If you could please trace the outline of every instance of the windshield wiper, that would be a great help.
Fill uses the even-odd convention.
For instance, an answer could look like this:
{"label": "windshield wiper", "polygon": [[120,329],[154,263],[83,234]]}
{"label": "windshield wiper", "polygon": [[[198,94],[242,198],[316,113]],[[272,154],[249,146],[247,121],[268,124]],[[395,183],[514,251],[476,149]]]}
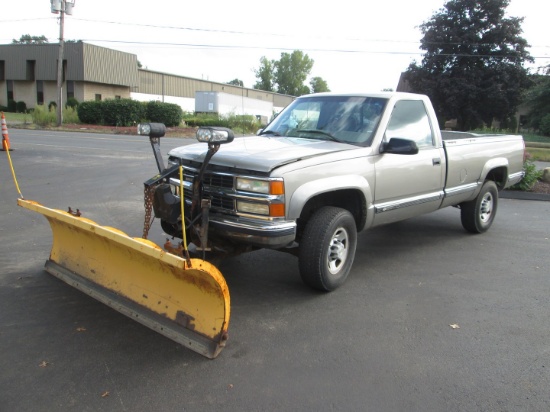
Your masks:
{"label": "windshield wiper", "polygon": [[280,136],[281,136],[281,134],[277,132],[271,130],[268,130],[260,132],[259,136],[265,135]]}
{"label": "windshield wiper", "polygon": [[297,129],[296,132],[300,132],[311,133],[321,135],[325,137],[327,137],[331,140],[337,142],[342,142],[342,141],[336,138],[336,137],[329,133],[321,130],[315,129]]}

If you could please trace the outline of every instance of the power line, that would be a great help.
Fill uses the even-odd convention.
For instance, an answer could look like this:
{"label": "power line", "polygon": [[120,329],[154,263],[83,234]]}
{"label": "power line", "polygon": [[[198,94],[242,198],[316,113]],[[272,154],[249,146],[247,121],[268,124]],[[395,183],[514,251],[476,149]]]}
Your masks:
{"label": "power line", "polygon": [[[223,45],[202,44],[184,43],[152,42],[130,41],[96,39],[81,39],[85,42],[94,42],[113,43],[130,44],[144,46],[149,46],[184,47],[200,49],[230,49],[234,50],[243,49],[250,50],[255,49],[285,51],[293,51],[297,48],[258,46],[245,46]],[[398,55],[425,55],[425,52],[393,51],[378,51],[368,50],[346,49],[337,49],[309,48],[298,48],[303,51],[314,52],[347,53],[383,54]],[[482,54],[464,54],[442,53],[437,56],[471,57],[474,58],[484,57],[499,58],[513,58],[514,56],[503,55],[505,56]],[[548,59],[550,56],[530,56],[534,59]]]}
{"label": "power line", "polygon": [[[76,18],[73,17],[73,20],[96,23],[153,28],[158,29],[182,30],[211,33],[232,34],[251,36],[266,36],[285,37],[292,38],[293,36],[289,34],[265,33],[230,30],[208,29],[204,28],[173,26],[169,26],[111,21]],[[138,41],[107,40],[92,39],[82,39],[82,41],[144,45],[178,47],[231,49],[256,49],[271,50],[292,51],[298,48],[259,46],[237,46],[183,43],[142,42]],[[409,55],[423,55],[423,52],[381,51],[374,51],[346,49],[304,48],[300,47],[297,49],[313,52],[359,53],[378,54]],[[355,41],[379,43],[396,43],[420,45],[421,41],[394,40],[388,39],[375,39],[347,38],[337,39],[330,37],[331,41]],[[53,20],[50,16],[49,18],[41,18],[10,20],[8,22],[19,22],[43,20]],[[457,42],[450,43],[440,42],[428,42],[425,44],[434,45],[459,45],[464,44]],[[490,45],[481,43],[472,43],[467,45],[472,47]],[[535,59],[545,59],[550,58],[550,56],[530,56]],[[301,36],[303,38],[307,38],[320,40],[324,37]],[[531,45],[532,48],[550,48],[550,46],[537,46]],[[0,23],[8,21],[0,19]]]}

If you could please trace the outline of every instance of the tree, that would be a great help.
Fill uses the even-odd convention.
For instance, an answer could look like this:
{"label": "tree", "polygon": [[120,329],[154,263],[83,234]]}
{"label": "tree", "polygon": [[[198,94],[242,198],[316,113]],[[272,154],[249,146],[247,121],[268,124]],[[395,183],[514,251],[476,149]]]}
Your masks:
{"label": "tree", "polygon": [[43,35],[39,36],[32,36],[28,34],[26,34],[21,36],[19,40],[14,39],[12,40],[12,44],[44,44],[48,43],[48,39]]}
{"label": "tree", "polygon": [[301,51],[296,50],[291,53],[281,53],[281,57],[280,60],[274,62],[275,72],[275,81],[278,87],[278,93],[294,96],[299,96],[310,92],[309,87],[304,84],[315,62]]}
{"label": "tree", "polygon": [[257,79],[258,79],[254,86],[255,89],[258,89],[271,92],[275,91],[274,88],[274,60],[268,60],[265,56],[260,59],[260,68],[254,71]]}
{"label": "tree", "polygon": [[330,92],[330,90],[326,81],[320,77],[313,77],[310,81],[311,91],[312,93],[329,92]]}
{"label": "tree", "polygon": [[[291,53],[281,53],[281,58],[278,60],[269,60],[263,56],[260,61],[261,64],[259,69],[255,70],[257,81],[253,88],[267,91],[271,91],[294,96],[298,96],[310,93],[310,88],[304,84],[313,66],[314,61],[301,51],[296,50]],[[313,92],[329,91],[326,81],[319,77],[315,77],[310,80],[310,84]]]}
{"label": "tree", "polygon": [[527,69],[522,66],[527,61],[534,61],[526,49],[530,45],[520,36],[523,18],[505,18],[505,10],[511,0],[449,0],[431,19],[420,26],[423,37],[421,41],[421,48],[425,53],[420,66],[414,61],[408,68],[405,75],[413,91],[429,95],[441,120],[457,119],[457,127],[461,130],[473,129],[484,123],[490,125],[494,119],[504,121],[513,116],[521,101],[521,95],[529,85]]}
{"label": "tree", "polygon": [[532,76],[533,81],[533,85],[526,93],[524,103],[529,107],[530,111],[528,117],[530,126],[546,134],[550,135],[550,130],[547,125],[550,120],[550,64],[540,70],[541,73]]}
{"label": "tree", "polygon": [[227,83],[227,84],[234,85],[242,87],[244,87],[244,82],[241,80],[236,78],[228,82]]}

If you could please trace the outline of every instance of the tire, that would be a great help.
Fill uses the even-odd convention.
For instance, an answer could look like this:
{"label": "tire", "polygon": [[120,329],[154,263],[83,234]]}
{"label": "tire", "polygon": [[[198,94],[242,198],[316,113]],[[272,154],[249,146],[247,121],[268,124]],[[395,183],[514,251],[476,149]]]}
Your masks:
{"label": "tire", "polygon": [[491,226],[496,215],[498,204],[498,190],[494,181],[486,181],[483,185],[476,199],[468,202],[462,203],[460,207],[461,211],[461,221],[463,226],[468,232],[475,233],[482,233],[487,231]]}
{"label": "tire", "polygon": [[323,207],[316,212],[307,223],[300,242],[299,257],[299,267],[301,277],[304,283],[314,289],[328,292],[336,289],[344,283],[351,269],[355,254],[357,241],[357,230],[355,221],[350,212],[344,209],[335,207]]}

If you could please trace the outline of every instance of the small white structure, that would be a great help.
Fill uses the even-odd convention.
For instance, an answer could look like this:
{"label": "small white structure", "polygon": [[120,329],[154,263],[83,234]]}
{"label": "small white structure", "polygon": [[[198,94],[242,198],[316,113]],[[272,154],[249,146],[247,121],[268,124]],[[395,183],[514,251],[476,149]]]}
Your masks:
{"label": "small white structure", "polygon": [[272,102],[265,101],[236,95],[218,92],[198,91],[195,94],[195,112],[200,113],[214,113],[221,116],[236,115],[251,115],[256,117],[264,124],[272,117],[274,108]]}

